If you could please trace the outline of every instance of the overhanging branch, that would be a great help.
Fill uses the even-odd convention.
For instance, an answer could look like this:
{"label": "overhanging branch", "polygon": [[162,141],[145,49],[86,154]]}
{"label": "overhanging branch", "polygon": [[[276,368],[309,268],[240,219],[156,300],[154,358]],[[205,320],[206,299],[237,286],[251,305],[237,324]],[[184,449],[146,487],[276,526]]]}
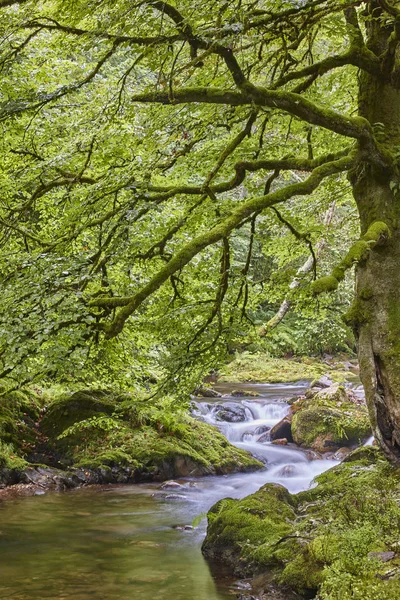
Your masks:
{"label": "overhanging branch", "polygon": [[207,247],[225,238],[247,218],[253,214],[271,206],[285,201],[294,196],[307,195],[313,192],[318,186],[322,180],[331,175],[339,173],[352,167],[354,163],[354,157],[346,157],[317,167],[305,181],[291,185],[266,195],[252,199],[244,203],[221,222],[206,232],[199,235],[177,252],[165,266],[141,289],[135,295],[121,298],[98,298],[91,301],[88,306],[103,308],[111,307],[115,308],[121,307],[111,324],[103,324],[101,328],[109,339],[121,333],[126,321],[149,296],[158,290],[169,277],[189,263],[194,257]]}

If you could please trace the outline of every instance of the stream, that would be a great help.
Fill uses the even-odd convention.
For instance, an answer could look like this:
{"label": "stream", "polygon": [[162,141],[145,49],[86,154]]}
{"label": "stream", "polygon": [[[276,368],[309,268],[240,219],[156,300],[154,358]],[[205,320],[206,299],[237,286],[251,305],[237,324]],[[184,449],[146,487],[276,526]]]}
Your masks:
{"label": "stream", "polygon": [[[307,381],[294,384],[219,384],[214,387],[225,395],[233,389],[259,393],[258,398],[225,396],[217,399],[203,398],[195,404],[198,417],[217,426],[233,444],[250,451],[267,466],[261,472],[180,480],[176,482],[114,486],[96,486],[74,490],[67,493],[52,493],[0,503],[0,600],[134,600],[233,600],[241,587],[218,568],[205,562],[200,551],[206,528],[205,518],[195,529],[191,525],[194,518],[205,512],[218,500],[224,497],[241,498],[254,492],[266,482],[280,483],[294,493],[308,488],[314,477],[336,464],[331,460],[309,460],[306,453],[293,447],[272,445],[268,440],[268,430],[285,416],[289,408],[285,400],[304,391]],[[238,422],[221,421],[220,404],[227,404],[246,419]]]}

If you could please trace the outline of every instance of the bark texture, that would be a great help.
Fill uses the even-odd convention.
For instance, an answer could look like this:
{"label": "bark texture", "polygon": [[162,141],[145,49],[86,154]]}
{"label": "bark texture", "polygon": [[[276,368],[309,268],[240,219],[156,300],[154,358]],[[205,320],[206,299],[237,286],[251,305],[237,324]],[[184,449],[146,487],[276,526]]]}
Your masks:
{"label": "bark texture", "polygon": [[[395,162],[400,142],[400,92],[397,85],[396,70],[396,56],[389,60],[390,48],[389,31],[380,25],[378,18],[373,18],[369,25],[369,48],[377,55],[387,55],[386,67],[379,78],[363,72],[360,77],[359,98],[359,114],[368,119],[372,126],[378,129],[380,143],[389,156],[394,157],[394,168],[378,169],[364,162],[354,175],[353,188],[360,215],[362,235],[376,221],[387,223],[391,233],[390,238],[381,240],[368,254],[367,258],[358,263],[356,271],[356,298],[349,315],[349,320],[353,325],[358,341],[361,379],[364,386],[374,435],[388,458],[395,462],[400,463],[400,232],[399,228],[400,206],[400,190],[397,186],[399,178]],[[371,9],[373,17],[379,17],[375,3],[375,12]],[[362,144],[359,151],[363,152]]]}

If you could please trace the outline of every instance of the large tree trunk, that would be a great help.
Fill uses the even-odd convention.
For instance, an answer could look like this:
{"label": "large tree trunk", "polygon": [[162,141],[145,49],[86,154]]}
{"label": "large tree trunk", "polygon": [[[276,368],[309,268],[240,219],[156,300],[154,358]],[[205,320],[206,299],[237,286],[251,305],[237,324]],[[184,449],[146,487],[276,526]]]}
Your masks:
{"label": "large tree trunk", "polygon": [[[361,378],[364,386],[374,435],[388,458],[393,461],[400,462],[400,228],[400,189],[396,190],[393,171],[379,170],[365,163],[354,175],[353,188],[360,215],[362,235],[374,221],[384,221],[389,227],[392,234],[390,239],[370,251],[367,259],[358,264],[356,271],[356,300],[350,312],[351,320],[357,336]],[[394,155],[400,146],[400,93],[393,78],[391,83],[385,73],[381,79],[363,73],[360,77],[359,103],[360,115],[367,118],[379,132],[379,138],[386,151]],[[369,46],[379,57],[388,49],[389,32],[380,25],[379,20],[372,20],[369,26]]]}
{"label": "large tree trunk", "polygon": [[[364,386],[374,435],[387,456],[392,460],[400,461],[400,229],[392,229],[392,237],[386,244],[371,251],[368,259],[357,266],[356,281],[356,300],[350,312],[357,337],[361,379]],[[372,194],[374,187],[370,181],[370,189]]]}

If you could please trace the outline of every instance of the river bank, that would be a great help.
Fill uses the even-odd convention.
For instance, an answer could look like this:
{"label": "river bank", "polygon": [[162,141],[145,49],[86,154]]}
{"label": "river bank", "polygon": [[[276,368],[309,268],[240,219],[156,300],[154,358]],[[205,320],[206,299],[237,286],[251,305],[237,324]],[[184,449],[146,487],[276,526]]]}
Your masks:
{"label": "river bank", "polygon": [[[4,574],[0,584],[0,599],[39,600],[62,597],[83,600],[93,597],[108,600],[130,600],[133,596],[145,600],[152,598],[185,599],[190,596],[198,600],[228,600],[232,595],[249,593],[250,581],[238,581],[218,565],[205,562],[199,549],[205,534],[206,522],[193,523],[193,519],[202,515],[218,500],[227,496],[241,498],[258,490],[261,485],[279,478],[293,491],[307,487],[315,474],[337,463],[331,460],[310,461],[303,450],[259,442],[258,447],[264,461],[262,470],[249,473],[182,478],[163,483],[159,482],[101,486],[86,486],[63,493],[48,493],[37,496],[0,503],[2,570]],[[308,384],[258,386],[258,396],[234,396],[211,399],[199,398],[198,403],[211,406],[206,414],[215,419],[214,408],[220,404],[233,403],[247,412],[245,421],[233,422],[218,420],[219,427],[231,430],[229,436],[238,437],[243,428],[255,432],[259,427],[270,428],[289,410],[287,400],[304,392]],[[274,600],[280,599],[276,588]],[[246,442],[234,441],[239,445]]]}
{"label": "river bank", "polygon": [[[102,486],[86,486],[71,490],[66,494],[45,493],[43,487],[35,491],[39,496],[0,503],[1,522],[0,549],[6,558],[3,564],[8,582],[0,594],[0,599],[37,600],[62,597],[83,600],[94,596],[108,600],[129,600],[133,595],[144,600],[159,598],[169,600],[191,596],[199,600],[228,600],[233,594],[239,597],[253,596],[283,600],[290,600],[293,594],[288,587],[270,580],[270,575],[258,574],[257,579],[239,579],[217,560],[205,562],[199,550],[205,535],[206,522],[200,518],[212,505],[226,497],[241,500],[267,484],[284,485],[294,494],[307,489],[315,476],[338,464],[332,450],[311,458],[307,450],[293,444],[275,445],[266,435],[288,414],[299,396],[306,400],[307,381],[294,384],[221,384],[216,386],[222,396],[197,398],[196,405],[201,426],[212,428],[215,437],[221,436],[229,448],[229,439],[242,452],[249,449],[261,460],[262,468],[258,471],[197,478],[176,478],[172,481]],[[58,567],[56,571],[52,556],[57,555]],[[225,435],[217,434],[213,422]],[[101,564],[101,581],[96,577]]]}
{"label": "river bank", "polygon": [[[63,490],[85,485],[112,483],[135,483],[154,480],[160,481],[176,477],[227,473],[264,468],[246,450],[253,452],[253,448],[238,448],[226,442],[226,438],[220,435],[206,422],[192,419],[188,414],[188,406],[177,407],[173,398],[165,398],[149,404],[142,396],[127,392],[123,393],[93,389],[72,391],[37,387],[22,391],[2,391],[0,407],[0,497],[39,493],[45,489]],[[245,354],[226,367],[230,373],[235,373],[234,384],[225,386],[223,393],[228,394],[237,386],[237,381],[259,377],[259,381],[286,380],[290,376],[294,380],[304,380],[327,372],[332,379],[342,381],[354,376],[354,365],[343,357],[325,357],[321,360],[309,358],[285,360]],[[226,377],[221,372],[219,379],[220,387]]]}

